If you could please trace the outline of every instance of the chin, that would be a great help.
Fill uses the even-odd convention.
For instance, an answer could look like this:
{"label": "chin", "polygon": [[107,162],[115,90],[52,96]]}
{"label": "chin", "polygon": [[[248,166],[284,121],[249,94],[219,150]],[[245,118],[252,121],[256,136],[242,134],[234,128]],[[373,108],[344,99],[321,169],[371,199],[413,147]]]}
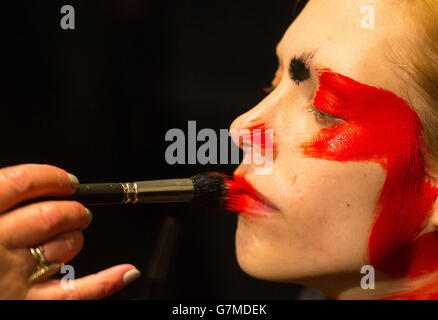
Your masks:
{"label": "chin", "polygon": [[262,280],[276,282],[296,282],[300,277],[299,270],[293,264],[291,265],[285,264],[277,261],[272,253],[271,249],[256,242],[252,241],[243,235],[238,229],[236,233],[236,239],[235,243],[236,249],[236,256],[239,267],[247,274],[252,277]]}
{"label": "chin", "polygon": [[249,258],[245,255],[240,254],[238,250],[236,250],[237,261],[240,268],[243,272],[250,276],[261,280],[277,282],[281,282],[281,280],[276,278],[272,273],[272,269],[270,270],[263,266],[262,266],[252,259]]}
{"label": "chin", "polygon": [[288,265],[282,267],[274,265],[270,267],[266,264],[261,264],[260,260],[265,258],[256,259],[258,258],[254,256],[250,256],[240,252],[236,246],[236,251],[237,261],[239,266],[243,272],[252,277],[257,279],[271,282],[293,284],[309,286],[319,290],[323,290],[319,287],[321,275],[308,273],[308,272],[302,273],[307,270],[297,268],[297,265],[287,266]]}
{"label": "chin", "polygon": [[262,280],[274,282],[289,283],[293,283],[307,285],[315,278],[321,276],[320,271],[316,266],[314,260],[307,260],[304,255],[294,256],[289,250],[289,255],[285,254],[285,249],[277,247],[271,243],[263,241],[263,238],[258,238],[251,233],[248,233],[244,225],[238,224],[235,237],[235,246],[237,262],[242,271],[252,277]]}
{"label": "chin", "polygon": [[247,234],[241,230],[240,223],[236,231],[235,240],[236,256],[239,267],[247,274],[253,277],[264,280],[271,280],[270,274],[272,271],[272,266],[270,269],[266,264],[266,258],[262,248],[255,239],[249,238]]}
{"label": "chin", "polygon": [[240,254],[238,250],[236,250],[237,261],[240,269],[248,275],[254,278],[266,281],[283,283],[287,283],[306,284],[308,279],[307,277],[296,270],[293,270],[293,268],[286,270],[284,268],[278,267],[274,265],[261,264],[260,260],[264,258],[255,259],[244,254]]}

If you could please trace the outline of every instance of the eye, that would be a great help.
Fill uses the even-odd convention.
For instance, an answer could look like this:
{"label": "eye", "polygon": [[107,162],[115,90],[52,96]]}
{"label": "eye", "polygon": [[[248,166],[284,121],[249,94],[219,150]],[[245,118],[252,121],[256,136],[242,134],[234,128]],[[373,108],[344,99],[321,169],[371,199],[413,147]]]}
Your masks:
{"label": "eye", "polygon": [[340,124],[345,121],[344,120],[333,115],[326,113],[323,112],[317,109],[312,105],[309,105],[308,109],[314,116],[317,122],[324,126],[329,127]]}

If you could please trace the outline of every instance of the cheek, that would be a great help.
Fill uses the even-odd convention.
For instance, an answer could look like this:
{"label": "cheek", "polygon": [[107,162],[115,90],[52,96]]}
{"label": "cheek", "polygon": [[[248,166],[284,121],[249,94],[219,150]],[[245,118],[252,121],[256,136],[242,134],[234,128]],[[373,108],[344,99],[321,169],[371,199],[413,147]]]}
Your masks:
{"label": "cheek", "polygon": [[[302,144],[303,154],[310,157],[344,163],[348,161],[365,162],[373,161],[385,168],[386,176],[375,210],[376,214],[370,234],[368,250],[370,263],[379,270],[394,277],[411,276],[425,273],[425,266],[416,267],[418,256],[422,256],[421,248],[427,246],[423,243],[421,247],[417,238],[423,229],[438,192],[437,188],[429,180],[425,172],[421,149],[422,139],[422,126],[417,114],[404,100],[389,91],[365,85],[354,80],[326,69],[321,71],[319,76],[320,84],[314,99],[314,106],[320,111],[342,117],[345,121],[341,124],[327,128],[322,128],[314,138]],[[435,247],[434,239],[427,244]]]}
{"label": "cheek", "polygon": [[[269,280],[299,279],[321,274],[343,271],[356,271],[365,263],[368,238],[374,215],[374,209],[385,178],[385,173],[379,164],[371,163],[340,163],[316,159],[292,157],[284,153],[276,161],[276,165],[272,174],[265,184],[265,190],[269,190],[271,198],[279,207],[282,216],[278,219],[239,218],[238,228],[236,234],[236,253],[241,268],[253,276]],[[275,184],[268,183],[275,180]]]}
{"label": "cheek", "polygon": [[[375,214],[375,209],[379,194],[384,183],[386,174],[380,165],[373,163],[358,163],[354,162],[342,163],[307,158],[296,160],[292,166],[286,172],[286,165],[283,171],[286,177],[278,185],[279,203],[283,204],[280,209],[285,221],[285,228],[291,231],[289,236],[294,238],[295,246],[299,246],[301,250],[306,250],[313,253],[318,252],[321,258],[347,264],[354,254],[361,261],[366,255],[367,243],[371,227]],[[295,181],[294,185],[287,186],[291,180]]]}

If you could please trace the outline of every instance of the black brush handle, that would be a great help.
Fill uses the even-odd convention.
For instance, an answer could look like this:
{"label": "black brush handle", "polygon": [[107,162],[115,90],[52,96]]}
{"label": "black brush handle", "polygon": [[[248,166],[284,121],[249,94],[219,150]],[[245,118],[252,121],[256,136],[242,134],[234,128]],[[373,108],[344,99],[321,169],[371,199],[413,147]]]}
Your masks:
{"label": "black brush handle", "polygon": [[157,203],[180,202],[187,202],[192,200],[194,195],[194,187],[191,179],[166,179],[162,180],[141,181],[126,183],[104,183],[80,184],[74,194],[68,197],[58,198],[64,200],[75,200],[87,205],[111,204],[142,203]]}
{"label": "black brush handle", "polygon": [[[140,203],[156,203],[187,202],[192,201],[195,197],[199,200],[203,200],[213,198],[215,199],[223,194],[223,178],[220,178],[222,183],[213,183],[216,179],[197,179],[193,178],[155,180],[124,183],[103,183],[79,184],[74,194],[69,196],[55,197],[48,198],[46,197],[20,203],[18,206],[22,206],[40,201],[61,200],[72,200],[80,202],[85,205],[106,205],[117,204]],[[220,192],[215,189],[219,188]]]}
{"label": "black brush handle", "polygon": [[108,183],[80,184],[73,195],[64,199],[75,200],[87,205],[111,204],[132,203],[155,203],[178,202],[186,202],[192,200],[194,195],[193,184],[190,179],[166,179],[160,180],[140,181],[128,183]]}
{"label": "black brush handle", "polygon": [[124,194],[124,189],[122,183],[95,183],[91,184],[80,184],[73,195],[62,198],[68,200],[75,200],[87,205],[102,204],[116,204],[123,203],[125,197]]}

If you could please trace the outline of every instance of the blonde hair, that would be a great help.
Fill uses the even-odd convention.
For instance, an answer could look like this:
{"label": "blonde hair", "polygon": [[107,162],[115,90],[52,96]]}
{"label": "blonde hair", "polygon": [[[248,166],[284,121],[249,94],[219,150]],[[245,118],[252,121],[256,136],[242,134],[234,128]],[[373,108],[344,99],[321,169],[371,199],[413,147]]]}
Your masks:
{"label": "blonde hair", "polygon": [[415,39],[402,39],[403,42],[402,47],[391,48],[391,56],[397,60],[397,64],[401,69],[410,79],[414,81],[415,93],[415,97],[417,102],[416,111],[423,125],[423,137],[427,150],[423,150],[424,159],[426,163],[426,170],[433,177],[438,178],[438,0],[405,0],[403,8],[408,11],[408,16],[406,19],[406,10],[402,14],[406,23],[411,23],[415,35]]}

